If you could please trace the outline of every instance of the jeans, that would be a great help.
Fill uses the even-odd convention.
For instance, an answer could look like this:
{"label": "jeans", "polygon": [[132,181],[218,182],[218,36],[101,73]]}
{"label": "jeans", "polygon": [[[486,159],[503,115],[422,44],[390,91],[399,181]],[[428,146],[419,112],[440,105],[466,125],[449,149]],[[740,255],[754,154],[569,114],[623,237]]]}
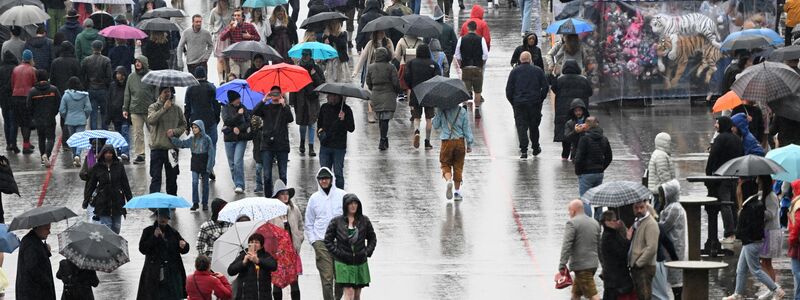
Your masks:
{"label": "jeans", "polygon": [[335,178],[336,187],[340,189],[344,189],[345,181],[343,172],[345,153],[346,155],[346,149],[336,149],[323,146],[320,148],[319,159],[321,167],[326,167],[330,169],[334,172]]}
{"label": "jeans", "polygon": [[[334,278],[335,274],[333,256],[328,252],[323,240],[312,242],[312,246],[314,250],[316,259],[316,266],[320,274],[320,278],[323,290],[323,299],[328,300],[341,299],[342,292],[342,288],[335,284]],[[333,298],[335,294],[336,298]]]}
{"label": "jeans", "polygon": [[300,141],[301,147],[304,143],[305,144],[306,139],[306,135],[308,140],[308,144],[314,144],[315,134],[316,130],[314,124],[310,124],[312,125],[301,125],[299,126],[299,130],[301,142]]}
{"label": "jeans", "polygon": [[772,291],[778,287],[775,283],[766,273],[762,271],[759,258],[759,251],[762,247],[763,242],[755,242],[742,246],[737,266],[736,286],[735,291],[736,294],[742,295],[746,292],[747,274],[748,270],[755,276],[757,280],[766,285],[769,290]]}
{"label": "jeans", "polygon": [[177,195],[177,177],[179,173],[179,167],[173,167],[169,161],[169,150],[153,149],[150,153],[150,167],[149,171],[151,178],[151,182],[149,188],[150,193],[160,192],[162,179],[162,165],[166,176],[166,193],[172,195]]}
{"label": "jeans", "polygon": [[89,89],[88,91],[92,108],[90,115],[90,128],[93,130],[100,129],[107,130],[107,124],[105,121],[107,102],[107,90],[97,89]]}
{"label": "jeans", "polygon": [[541,34],[542,28],[541,29],[540,8],[540,1],[536,0],[522,0],[521,7],[522,20],[521,29],[521,33],[531,32],[531,15],[533,15],[536,20],[533,20],[534,24],[533,33],[537,34]]}
{"label": "jeans", "polygon": [[98,223],[106,226],[114,232],[118,234],[120,234],[119,233],[121,229],[122,215],[118,215],[114,216],[98,216],[99,220],[96,222]]}
{"label": "jeans", "polygon": [[55,123],[50,125],[37,125],[37,131],[40,155],[45,155],[50,156],[55,143]]}
{"label": "jeans", "polygon": [[225,149],[228,161],[229,168],[230,170],[235,187],[238,187],[243,189],[245,188],[244,175],[244,153],[247,145],[247,141],[239,141],[235,142],[225,142]]}
{"label": "jeans", "polygon": [[18,131],[17,129],[17,125],[15,121],[14,112],[12,108],[9,107],[2,109],[2,113],[4,125],[4,132],[7,146],[15,146],[16,144]]}
{"label": "jeans", "polygon": [[[70,136],[80,132],[84,131],[86,126],[84,125],[67,125],[67,128]],[[74,156],[80,156],[82,150],[81,148],[73,147],[72,150]]]}
{"label": "jeans", "polygon": [[412,9],[414,14],[420,14],[421,5],[421,1],[423,0],[410,0],[407,5],[408,5],[408,7]]}
{"label": "jeans", "polygon": [[[579,183],[579,196],[581,196],[588,190],[601,184],[602,184],[604,175],[603,173],[592,173],[586,174],[578,175]],[[587,215],[588,216],[592,217],[591,203],[584,202],[584,208]],[[597,212],[594,213],[597,214]]]}
{"label": "jeans", "polygon": [[288,156],[289,152],[275,152],[267,150],[261,150],[262,163],[265,167],[263,171],[264,181],[264,185],[265,189],[264,191],[265,195],[273,195],[273,181],[272,179],[273,159],[277,160],[279,174],[279,178],[285,183],[287,182],[287,170]]}
{"label": "jeans", "polygon": [[[263,186],[264,188],[263,181],[263,164],[261,163],[256,163],[255,176],[255,180],[256,186],[255,190],[259,190],[263,191]],[[267,197],[271,197],[273,195],[266,195]]]}
{"label": "jeans", "polygon": [[211,139],[212,143],[216,150],[216,147],[218,139],[218,128],[217,130],[218,123],[209,123],[205,124],[205,132]]}
{"label": "jeans", "polygon": [[199,190],[199,184],[202,184],[202,205],[207,205],[209,197],[209,179],[208,174],[204,173],[203,174],[196,172],[192,172],[192,200],[193,204],[198,204],[200,199]]}
{"label": "jeans", "polygon": [[114,122],[114,129],[122,135],[129,146],[121,147],[117,149],[117,155],[125,154],[130,156],[130,133],[129,135],[130,128],[130,124],[126,122]]}
{"label": "jeans", "polygon": [[791,268],[794,279],[794,299],[796,300],[800,300],[800,259],[791,258]]}
{"label": "jeans", "polygon": [[527,152],[529,141],[533,149],[539,149],[539,127],[542,115],[541,112],[542,107],[541,103],[527,103],[523,104],[516,104],[513,106],[515,125],[517,130],[520,152]]}

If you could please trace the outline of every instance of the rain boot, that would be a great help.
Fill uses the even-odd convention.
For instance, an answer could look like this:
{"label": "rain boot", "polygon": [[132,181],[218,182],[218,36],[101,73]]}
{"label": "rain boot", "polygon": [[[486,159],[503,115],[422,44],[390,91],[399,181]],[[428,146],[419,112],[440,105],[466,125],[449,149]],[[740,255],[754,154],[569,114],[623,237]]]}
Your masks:
{"label": "rain boot", "polygon": [[299,148],[299,152],[301,156],[305,156],[305,141],[303,140],[302,139]]}
{"label": "rain boot", "polygon": [[308,144],[309,148],[309,156],[311,157],[315,157],[316,155],[315,151],[314,150],[314,144]]}

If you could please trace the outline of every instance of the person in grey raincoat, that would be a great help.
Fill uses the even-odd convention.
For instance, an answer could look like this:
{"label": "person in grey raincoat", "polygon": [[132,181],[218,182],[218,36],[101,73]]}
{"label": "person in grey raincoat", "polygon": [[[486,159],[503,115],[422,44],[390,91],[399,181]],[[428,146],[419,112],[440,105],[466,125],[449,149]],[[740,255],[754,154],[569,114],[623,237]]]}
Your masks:
{"label": "person in grey raincoat", "polygon": [[[671,154],[672,150],[671,143],[671,136],[663,131],[655,136],[655,149],[652,154],[648,166],[648,187],[654,194],[658,194],[659,187],[675,178],[675,169],[671,159]],[[657,201],[653,206],[659,213],[667,203],[660,203],[660,197],[656,197]]]}
{"label": "person in grey raincoat", "polygon": [[[658,222],[659,227],[667,236],[672,243],[678,256],[679,261],[685,259],[684,254],[685,250],[686,222],[686,213],[683,207],[679,202],[680,190],[680,186],[677,179],[673,179],[663,184],[657,189],[663,193],[663,198],[665,201],[665,208],[661,211]],[[680,299],[681,292],[683,283],[682,270],[678,269],[668,268],[667,280],[671,286],[676,299]]]}
{"label": "person in grey raincoat", "polygon": [[399,81],[397,69],[389,62],[391,58],[387,48],[381,47],[375,50],[375,62],[369,65],[365,82],[372,93],[370,99],[371,104],[379,120],[380,136],[379,150],[384,150],[388,149],[388,132],[389,122],[392,118],[397,106],[396,95],[402,91]]}

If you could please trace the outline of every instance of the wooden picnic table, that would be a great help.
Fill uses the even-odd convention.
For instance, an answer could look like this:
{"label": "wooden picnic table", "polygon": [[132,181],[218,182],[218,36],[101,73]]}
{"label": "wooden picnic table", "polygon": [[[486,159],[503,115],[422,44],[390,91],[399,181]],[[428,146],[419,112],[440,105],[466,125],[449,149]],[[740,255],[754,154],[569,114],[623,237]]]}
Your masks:
{"label": "wooden picnic table", "polygon": [[666,262],[665,266],[669,268],[682,269],[683,271],[683,284],[682,299],[686,300],[695,299],[709,299],[709,280],[708,278],[709,270],[724,268],[728,266],[727,263],[712,261],[689,260],[687,261],[676,261]]}
{"label": "wooden picnic table", "polygon": [[701,211],[701,206],[710,204],[718,201],[714,198],[705,196],[682,196],[679,201],[679,202],[684,208],[686,212],[688,241],[688,260],[699,260],[701,256],[700,245]]}

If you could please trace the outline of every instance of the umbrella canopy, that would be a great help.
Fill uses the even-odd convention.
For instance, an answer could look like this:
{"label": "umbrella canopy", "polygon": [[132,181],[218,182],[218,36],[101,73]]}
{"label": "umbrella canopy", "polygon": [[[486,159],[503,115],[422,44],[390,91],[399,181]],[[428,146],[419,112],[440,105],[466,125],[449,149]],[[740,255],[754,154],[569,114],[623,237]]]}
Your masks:
{"label": "umbrella canopy", "polygon": [[766,158],[770,159],[785,169],[785,172],[773,174],[773,178],[789,182],[800,179],[800,146],[793,144],[792,144],[768,151]]}
{"label": "umbrella canopy", "polygon": [[743,35],[736,38],[728,40],[722,43],[720,50],[724,51],[743,50],[748,50],[759,49],[763,48],[770,47],[772,42],[767,38],[763,36],[759,35]]}
{"label": "umbrella canopy", "polygon": [[113,145],[116,148],[126,147],[128,144],[124,137],[118,132],[102,130],[88,130],[71,135],[67,142],[67,144],[71,147],[83,149],[91,147],[91,139],[100,138],[105,139],[105,143]]}
{"label": "umbrella canopy", "polygon": [[784,38],[779,35],[778,33],[771,29],[765,28],[758,29],[749,29],[743,30],[736,32],[731,33],[723,40],[723,44],[725,43],[744,36],[752,36],[765,37],[770,41],[770,45],[776,46],[784,44]]}
{"label": "umbrella canopy", "polygon": [[747,155],[735,158],[728,161],[717,169],[714,173],[715,175],[744,177],[749,176],[769,175],[781,173],[786,171],[783,167],[770,159],[755,155]]}
{"label": "umbrella canopy", "polygon": [[407,23],[397,28],[396,29],[404,34],[418,37],[433,38],[437,38],[441,35],[442,25],[434,20],[430,16],[426,16],[413,14],[400,17]]}
{"label": "umbrella canopy", "polygon": [[15,6],[24,5],[31,5],[36,6],[42,9],[43,10],[45,9],[43,3],[39,0],[16,0],[12,1],[2,1],[2,4],[0,4],[0,14]]}
{"label": "umbrella canopy", "polygon": [[221,270],[230,280],[231,276],[226,271],[231,263],[236,259],[241,252],[246,250],[249,236],[260,226],[266,222],[263,221],[250,221],[246,222],[236,222],[231,226],[218,238],[214,241],[213,248],[211,270]]}
{"label": "umbrella canopy", "polygon": [[289,0],[246,0],[242,5],[242,7],[259,8],[268,7],[272,7],[280,5],[287,4]]}
{"label": "umbrella canopy", "polygon": [[128,243],[125,239],[114,232],[105,225],[82,222],[79,222],[58,235],[59,247],[59,253],[82,269],[108,272],[112,272],[125,263],[129,262]]}
{"label": "umbrella canopy", "polygon": [[0,24],[12,26],[22,26],[43,23],[49,19],[50,19],[49,15],[39,7],[35,5],[19,5],[10,8],[0,16]]}
{"label": "umbrella canopy", "polygon": [[725,94],[717,99],[711,111],[715,113],[727,110],[731,110],[736,107],[742,104],[741,98],[733,91],[729,91]]}
{"label": "umbrella canopy", "polygon": [[183,10],[169,7],[161,7],[145,13],[141,17],[142,19],[159,18],[184,17],[187,16]]}
{"label": "umbrella canopy", "polygon": [[399,16],[381,16],[369,22],[362,28],[361,32],[367,32],[382,31],[395,28],[397,27],[401,27],[408,24],[408,22]]}
{"label": "umbrella canopy", "polygon": [[185,87],[199,85],[199,83],[193,75],[187,72],[169,69],[165,70],[150,71],[143,77],[141,82],[159,87]]}
{"label": "umbrella canopy", "polygon": [[748,68],[743,71],[732,85],[731,90],[735,92],[741,99],[746,99],[757,102],[763,106],[769,101],[778,99],[789,96],[795,95],[800,89],[800,76],[793,69],[782,63],[771,62],[767,61]]}
{"label": "umbrella canopy", "polygon": [[790,95],[785,97],[768,101],[768,105],[772,112],[777,115],[783,117],[796,121],[800,121],[800,96],[796,95]]}
{"label": "umbrella canopy", "polygon": [[27,211],[15,217],[12,221],[9,227],[9,230],[14,230],[27,229],[63,220],[77,216],[74,212],[67,208],[62,206],[40,206]]}
{"label": "umbrella canopy", "polygon": [[559,20],[552,23],[547,27],[546,32],[550,34],[577,34],[585,32],[589,32],[593,31],[593,25],[587,21],[582,19],[576,18],[566,18],[568,19]]}
{"label": "umbrella canopy", "polygon": [[782,62],[789,60],[800,59],[800,45],[793,45],[781,48],[780,48],[772,52],[772,54],[770,57],[770,61]]}
{"label": "umbrella canopy", "polygon": [[278,267],[276,271],[272,272],[271,277],[272,283],[280,288],[285,287],[296,281],[300,272],[302,272],[302,266],[300,259],[293,246],[290,236],[286,230],[270,223],[265,223],[257,228],[255,233],[261,234],[264,238],[264,249],[276,260]]}
{"label": "umbrella canopy", "polygon": [[281,62],[283,59],[280,54],[273,48],[261,42],[251,41],[241,41],[228,46],[223,50],[223,54],[228,57],[238,58],[251,60],[257,53],[263,56],[265,61]]}
{"label": "umbrella canopy", "polygon": [[131,26],[125,25],[116,25],[107,27],[99,32],[100,35],[108,38],[125,39],[143,39],[149,37],[146,33],[141,30]]}
{"label": "umbrella canopy", "polygon": [[223,104],[228,104],[229,99],[227,93],[229,91],[236,91],[241,97],[242,105],[249,110],[253,110],[258,103],[264,98],[264,94],[251,90],[246,80],[241,79],[237,79],[226,83],[216,89],[216,99]]}
{"label": "umbrella canopy", "polygon": [[8,253],[12,253],[16,249],[19,247],[20,241],[16,234],[9,232],[7,224],[0,224],[0,252]]}
{"label": "umbrella canopy", "polygon": [[273,86],[279,86],[283,92],[296,92],[312,82],[312,80],[307,70],[299,66],[280,63],[281,64],[268,65],[263,67],[246,79],[252,89],[259,92],[268,93]]}
{"label": "umbrella canopy", "polygon": [[124,208],[130,209],[141,208],[155,209],[158,208],[188,208],[193,205],[181,197],[158,192],[160,193],[153,193],[134,197],[125,204]]}
{"label": "umbrella canopy", "polygon": [[430,106],[442,108],[452,108],[469,99],[471,95],[467,90],[462,80],[455,78],[442,77],[438,75],[430,79],[417,85],[413,90],[421,106]]}
{"label": "umbrella canopy", "polygon": [[335,20],[340,21],[349,19],[347,16],[341,13],[337,12],[321,12],[304,20],[301,24],[300,28],[307,29],[307,26],[311,24],[331,21]]}
{"label": "umbrella canopy", "polygon": [[290,57],[300,59],[302,55],[303,50],[311,50],[311,55],[314,60],[324,60],[338,57],[338,52],[331,46],[327,44],[316,42],[305,42],[296,45],[291,48],[288,52]]}
{"label": "umbrella canopy", "polygon": [[314,91],[331,94],[335,94],[350,97],[358,98],[367,100],[370,99],[371,93],[365,89],[361,88],[357,85],[350,83],[324,83],[316,88]]}
{"label": "umbrella canopy", "polygon": [[159,18],[153,18],[149,19],[143,20],[136,26],[142,30],[157,31],[181,31],[181,28],[174,22],[167,19]]}
{"label": "umbrella canopy", "polygon": [[79,3],[101,4],[114,4],[131,5],[135,5],[134,1],[132,0],[72,0],[72,2]]}
{"label": "umbrella canopy", "polygon": [[277,199],[261,197],[250,197],[227,203],[218,214],[218,220],[233,223],[241,216],[248,216],[253,221],[267,221],[279,216],[287,215],[287,205]]}
{"label": "umbrella canopy", "polygon": [[616,181],[612,182],[604,183],[585,192],[581,199],[595,206],[618,207],[646,200],[651,198],[653,194],[650,190],[639,182],[625,181]]}

